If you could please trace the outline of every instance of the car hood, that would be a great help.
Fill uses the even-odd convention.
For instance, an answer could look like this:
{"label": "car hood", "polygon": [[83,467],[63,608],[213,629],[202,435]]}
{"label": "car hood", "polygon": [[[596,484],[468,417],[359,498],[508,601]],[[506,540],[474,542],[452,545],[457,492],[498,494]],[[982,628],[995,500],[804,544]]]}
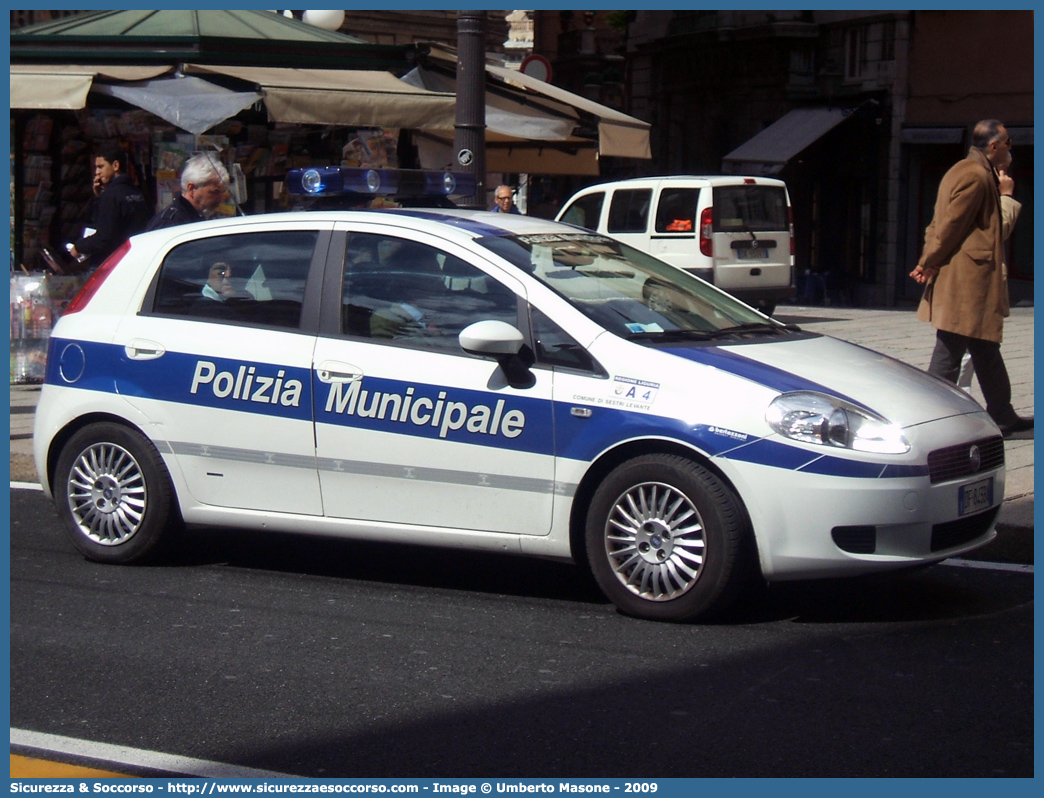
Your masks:
{"label": "car hood", "polygon": [[790,340],[780,339],[711,347],[672,347],[662,351],[728,372],[781,392],[804,390],[817,391],[844,399],[873,411],[891,422],[907,427],[942,418],[983,411],[981,407],[965,392],[916,368],[881,353],[831,337],[818,335]]}

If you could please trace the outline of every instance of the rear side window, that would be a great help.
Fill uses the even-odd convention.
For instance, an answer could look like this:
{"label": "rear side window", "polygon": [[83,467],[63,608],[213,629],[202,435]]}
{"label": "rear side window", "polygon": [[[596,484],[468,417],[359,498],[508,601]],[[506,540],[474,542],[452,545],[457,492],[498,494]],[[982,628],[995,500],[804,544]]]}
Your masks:
{"label": "rear side window", "polygon": [[714,187],[714,232],[781,231],[789,231],[789,224],[785,188],[775,186],[738,185]]}
{"label": "rear side window", "polygon": [[579,198],[571,204],[561,218],[562,222],[575,225],[593,230],[597,229],[604,201],[604,192],[596,192]]}
{"label": "rear side window", "polygon": [[693,233],[696,229],[696,212],[699,193],[699,188],[666,188],[661,192],[657,207],[655,229],[657,233]]}
{"label": "rear side window", "polygon": [[176,247],[165,258],[160,272],[153,308],[153,313],[191,317],[196,319],[294,329],[299,327],[306,282],[318,236],[318,231],[279,231],[228,235],[196,240]]}
{"label": "rear side window", "polygon": [[629,189],[618,190],[614,193],[609,212],[607,232],[612,233],[641,233],[647,230],[649,211],[651,200],[651,189]]}

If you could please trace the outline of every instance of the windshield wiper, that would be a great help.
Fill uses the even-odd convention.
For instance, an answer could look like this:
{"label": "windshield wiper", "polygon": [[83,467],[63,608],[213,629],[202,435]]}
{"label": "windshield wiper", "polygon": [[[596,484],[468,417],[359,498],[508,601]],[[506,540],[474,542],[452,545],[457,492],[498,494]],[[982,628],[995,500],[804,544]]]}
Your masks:
{"label": "windshield wiper", "polygon": [[797,325],[789,324],[774,324],[758,322],[751,322],[720,329],[707,333],[708,337],[713,338],[727,337],[734,335],[766,333],[780,335],[801,331]]}
{"label": "windshield wiper", "polygon": [[626,335],[627,340],[648,341],[707,340],[714,340],[727,337],[747,335],[770,334],[779,335],[788,334],[801,331],[797,325],[789,324],[772,324],[753,322],[715,330],[679,329],[657,331],[631,332]]}
{"label": "windshield wiper", "polygon": [[626,335],[627,340],[648,341],[699,340],[711,340],[715,335],[714,331],[687,329],[674,329],[670,330],[639,332],[631,332]]}

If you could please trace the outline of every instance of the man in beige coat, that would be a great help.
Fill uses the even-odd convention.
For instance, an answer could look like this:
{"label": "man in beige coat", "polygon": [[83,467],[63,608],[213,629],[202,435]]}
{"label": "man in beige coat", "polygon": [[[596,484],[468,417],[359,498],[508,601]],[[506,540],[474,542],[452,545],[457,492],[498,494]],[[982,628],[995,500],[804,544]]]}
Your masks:
{"label": "man in beige coat", "polygon": [[1000,176],[996,168],[1007,164],[1011,143],[1004,125],[995,119],[976,123],[968,156],[945,173],[939,188],[933,219],[926,231],[923,255],[910,277],[927,286],[917,312],[918,318],[931,322],[938,332],[928,372],[956,384],[963,355],[969,351],[990,414],[1005,436],[1034,427],[1032,418],[1020,418],[1012,407],[1010,381],[1000,351],[1004,318],[1010,315],[1004,249],[1005,228],[1013,225],[1021,206],[1010,196],[1014,181],[1005,175],[1005,196],[1002,200]]}

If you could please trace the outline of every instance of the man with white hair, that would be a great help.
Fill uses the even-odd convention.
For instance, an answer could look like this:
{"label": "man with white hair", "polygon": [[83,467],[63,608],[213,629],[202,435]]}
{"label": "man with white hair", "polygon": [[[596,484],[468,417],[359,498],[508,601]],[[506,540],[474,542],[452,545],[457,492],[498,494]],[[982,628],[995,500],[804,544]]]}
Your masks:
{"label": "man with white hair", "polygon": [[502,184],[497,187],[494,194],[495,204],[492,211],[498,213],[507,213],[520,215],[520,212],[514,204],[513,195],[513,191],[510,186]]}
{"label": "man with white hair", "polygon": [[177,197],[161,212],[152,218],[146,229],[153,230],[204,220],[224,201],[228,192],[229,176],[226,169],[217,156],[207,153],[198,153],[187,160],[181,174],[181,194]]}

